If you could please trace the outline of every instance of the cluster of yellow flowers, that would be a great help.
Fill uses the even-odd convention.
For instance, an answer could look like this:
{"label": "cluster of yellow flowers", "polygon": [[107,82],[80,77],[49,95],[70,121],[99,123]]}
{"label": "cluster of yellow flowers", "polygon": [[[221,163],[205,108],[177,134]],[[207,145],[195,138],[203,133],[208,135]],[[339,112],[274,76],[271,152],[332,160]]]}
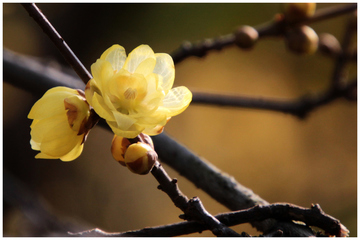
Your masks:
{"label": "cluster of yellow flowers", "polygon": [[163,53],[156,53],[147,45],[141,45],[135,49],[127,56],[123,47],[115,44],[103,53],[99,59],[90,67],[93,77],[87,84],[84,92],[64,87],[56,87],[47,91],[41,99],[36,102],[27,117],[34,120],[31,125],[31,148],[40,151],[35,158],[59,159],[63,161],[71,161],[78,157],[83,149],[83,144],[89,131],[96,123],[98,117],[104,118],[115,134],[112,148],[113,156],[119,155],[116,151],[124,152],[122,148],[115,148],[117,137],[126,138],[135,138],[141,133],[152,135],[160,134],[170,118],[183,112],[188,106],[192,99],[192,93],[184,86],[173,88],[175,73],[174,63],[170,55]]}

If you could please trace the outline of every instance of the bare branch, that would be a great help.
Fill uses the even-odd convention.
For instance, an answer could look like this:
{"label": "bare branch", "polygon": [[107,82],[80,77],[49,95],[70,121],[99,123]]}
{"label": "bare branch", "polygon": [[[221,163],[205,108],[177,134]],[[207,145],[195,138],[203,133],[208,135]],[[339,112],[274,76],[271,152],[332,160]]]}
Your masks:
{"label": "bare branch", "polygon": [[22,3],[23,6],[29,14],[37,23],[48,36],[51,40],[56,46],[66,60],[75,71],[85,84],[92,78],[91,74],[87,70],[73,52],[70,48],[65,41],[51,24],[46,17],[37,6],[33,3]]}
{"label": "bare branch", "polygon": [[[224,213],[216,215],[215,218],[227,226],[232,226],[249,222],[265,220],[269,218],[273,218],[282,221],[300,221],[307,225],[322,228],[327,236],[334,236],[341,237],[348,236],[349,231],[336,219],[324,213],[318,204],[314,205],[309,209],[286,203],[277,203],[265,206],[255,206],[255,207],[239,211]],[[108,233],[103,231],[98,228],[76,233],[69,233],[70,235],[88,237],[92,236],[119,237],[170,237],[199,232],[206,230],[204,226],[196,222],[186,222],[178,223],[132,231],[113,233]],[[278,227],[272,231],[271,235],[292,236],[296,235],[285,227],[280,228]],[[299,228],[308,229],[305,225],[298,225]]]}
{"label": "bare branch", "polygon": [[276,111],[291,114],[300,118],[306,117],[308,113],[343,96],[349,100],[348,96],[351,91],[357,87],[357,79],[353,79],[350,83],[341,85],[334,89],[329,89],[315,95],[305,95],[296,99],[286,100],[282,100],[274,98],[268,98],[258,97],[260,98],[241,96],[239,95],[219,94],[203,92],[193,92],[193,97],[192,104],[200,104],[224,106],[237,107],[266,110]]}
{"label": "bare branch", "polygon": [[179,190],[176,179],[171,179],[163,168],[159,162],[157,162],[151,171],[152,174],[160,184],[158,188],[166,193],[177,207],[181,209],[185,214],[180,216],[184,219],[189,221],[194,220],[205,225],[206,229],[210,229],[214,235],[219,237],[232,236],[240,236],[239,234],[232,230],[227,227],[207,212],[198,198],[189,199]]}
{"label": "bare branch", "polygon": [[336,89],[342,87],[340,86],[344,84],[344,80],[345,80],[347,76],[346,71],[346,64],[351,60],[352,56],[352,45],[351,45],[353,37],[356,32],[357,28],[354,18],[356,17],[352,16],[348,19],[348,20],[347,24],[345,28],[342,44],[341,48],[342,50],[340,54],[336,58],[334,70],[332,80],[332,87]]}
{"label": "bare branch", "polygon": [[[235,33],[225,35],[214,38],[209,38],[202,41],[196,42],[198,43],[185,42],[177,49],[171,54],[175,63],[178,63],[191,56],[202,57],[206,55],[209,51],[214,50],[220,50],[227,46],[231,46],[235,44]],[[335,6],[323,9],[317,10],[315,14],[311,17],[295,23],[292,23],[293,26],[303,24],[308,24],[320,21],[331,18],[351,12],[355,11],[357,8],[357,4],[347,4],[342,6]],[[284,33],[289,26],[282,17],[280,17],[267,23],[262,24],[256,27],[255,27],[258,32],[260,38],[267,36],[276,36],[284,34]]]}

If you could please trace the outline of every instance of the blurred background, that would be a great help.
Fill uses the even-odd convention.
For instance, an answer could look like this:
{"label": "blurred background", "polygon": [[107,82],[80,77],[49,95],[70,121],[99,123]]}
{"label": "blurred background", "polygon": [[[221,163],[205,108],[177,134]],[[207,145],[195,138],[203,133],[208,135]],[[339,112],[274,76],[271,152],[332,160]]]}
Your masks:
{"label": "blurred background", "polygon": [[[203,157],[269,202],[286,202],[308,207],[317,202],[326,213],[340,220],[350,231],[350,236],[357,236],[357,104],[340,99],[315,110],[304,120],[285,114],[267,111],[227,107],[205,106],[193,104],[182,114],[172,119],[166,126],[166,132],[193,151]],[[4,191],[3,236],[37,236],[43,231],[42,220],[31,214],[32,197],[40,198],[40,205],[59,220],[66,223],[64,229],[79,231],[97,227],[107,231],[117,232],[173,223],[182,221],[177,217],[181,213],[164,193],[156,189],[157,183],[151,175],[141,176],[133,174],[113,160],[110,151],[112,133],[98,126],[90,132],[82,156],[74,161],[65,163],[59,160],[34,159],[37,152],[30,149],[30,123],[27,114],[38,97],[7,83],[5,78],[3,85],[3,154]],[[171,53],[186,40],[192,42],[231,33],[241,24],[255,26],[270,20],[281,10],[281,4],[210,3],[138,4],[37,4],[88,70],[106,48],[116,43],[124,46],[128,53],[139,44],[148,44],[157,52]],[[335,61],[320,54],[305,56],[295,55],[287,50],[282,39],[267,38],[261,39],[252,51],[244,51],[234,46],[218,51],[212,51],[204,58],[191,57],[176,65],[175,86],[185,85],[191,90],[237,94],[258,97],[272,97],[291,99],[321,91],[329,86]],[[22,54],[41,58],[50,65],[68,67],[58,51],[20,4],[4,3],[3,8],[3,47]],[[170,177],[178,178],[180,188],[187,197],[199,196],[207,210],[213,215],[229,211],[165,164]],[[341,41],[347,16],[342,16],[310,25],[319,34],[325,32],[331,33]],[[249,224],[232,227],[237,231],[258,234]],[[210,232],[188,235],[193,237],[212,236]],[[323,8],[337,4],[318,4],[316,8]],[[356,64],[353,64],[350,74],[356,76]]]}

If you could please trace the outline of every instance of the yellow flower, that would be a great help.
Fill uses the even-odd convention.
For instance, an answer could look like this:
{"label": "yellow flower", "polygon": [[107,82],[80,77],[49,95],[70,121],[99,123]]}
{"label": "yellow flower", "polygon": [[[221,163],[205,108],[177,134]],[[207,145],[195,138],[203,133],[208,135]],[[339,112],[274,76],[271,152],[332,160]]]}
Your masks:
{"label": "yellow flower", "polygon": [[88,121],[90,114],[90,109],[88,104],[85,100],[84,93],[80,90],[76,90],[64,87],[56,87],[47,91],[42,98],[37,101],[32,108],[28,116],[29,119],[33,119],[31,126],[31,141],[30,141],[32,149],[42,151],[36,155],[36,158],[55,159],[59,158],[63,161],[70,161],[75,159],[81,154],[83,147],[83,143],[87,134],[90,129]]}
{"label": "yellow flower", "polygon": [[100,58],[91,66],[91,70],[93,77],[88,83],[85,90],[86,99],[100,117],[104,118],[115,134],[127,138],[135,138],[139,133],[143,132],[149,135],[156,135],[162,132],[164,126],[171,117],[179,114],[185,110],[191,102],[192,94],[187,88],[182,86],[171,89],[174,81],[175,73],[174,64],[170,55],[163,53],[154,54],[153,50],[147,45],[141,45],[133,50],[127,58],[124,47],[118,45],[113,45],[102,54]]}

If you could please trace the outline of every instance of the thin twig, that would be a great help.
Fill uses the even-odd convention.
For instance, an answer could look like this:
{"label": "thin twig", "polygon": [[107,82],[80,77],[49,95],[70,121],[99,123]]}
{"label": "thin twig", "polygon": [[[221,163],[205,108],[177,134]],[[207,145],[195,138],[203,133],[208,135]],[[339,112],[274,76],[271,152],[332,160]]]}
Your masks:
{"label": "thin twig", "polygon": [[37,23],[56,46],[66,60],[75,71],[83,82],[86,84],[92,77],[91,75],[77,57],[70,48],[65,41],[61,36],[51,24],[46,17],[37,6],[33,3],[23,3],[22,5],[26,10],[29,14]]}
{"label": "thin twig", "polygon": [[[214,38],[209,38],[195,43],[187,42],[183,43],[180,47],[171,53],[175,64],[180,62],[191,56],[202,57],[206,55],[209,51],[214,50],[220,50],[227,46],[231,46],[235,44],[235,33],[225,35]],[[347,4],[342,6],[334,6],[318,10],[316,12],[312,17],[293,23],[293,26],[303,24],[308,24],[324,20],[342,15],[351,12],[355,11],[357,8],[357,4]],[[271,21],[260,25],[254,28],[258,31],[259,39],[267,36],[278,36],[284,34],[287,29],[290,26],[284,22],[282,17],[279,19],[271,20]]]}
{"label": "thin twig", "polygon": [[342,85],[344,85],[344,81],[347,76],[346,71],[346,65],[351,59],[352,51],[351,53],[352,47],[351,49],[352,45],[351,45],[354,34],[356,32],[357,28],[356,24],[354,24],[355,20],[354,19],[352,19],[356,17],[352,16],[348,19],[347,25],[346,25],[341,46],[342,51],[341,52],[337,57],[335,63],[334,71],[332,79],[332,87],[335,89],[341,88]]}
{"label": "thin twig", "polygon": [[349,3],[351,4],[346,4],[339,6],[332,6],[325,8],[324,8],[317,10],[315,14],[311,17],[303,21],[302,24],[309,24],[325,20],[336,17],[342,15],[352,12],[354,12],[357,8],[357,3]]}

